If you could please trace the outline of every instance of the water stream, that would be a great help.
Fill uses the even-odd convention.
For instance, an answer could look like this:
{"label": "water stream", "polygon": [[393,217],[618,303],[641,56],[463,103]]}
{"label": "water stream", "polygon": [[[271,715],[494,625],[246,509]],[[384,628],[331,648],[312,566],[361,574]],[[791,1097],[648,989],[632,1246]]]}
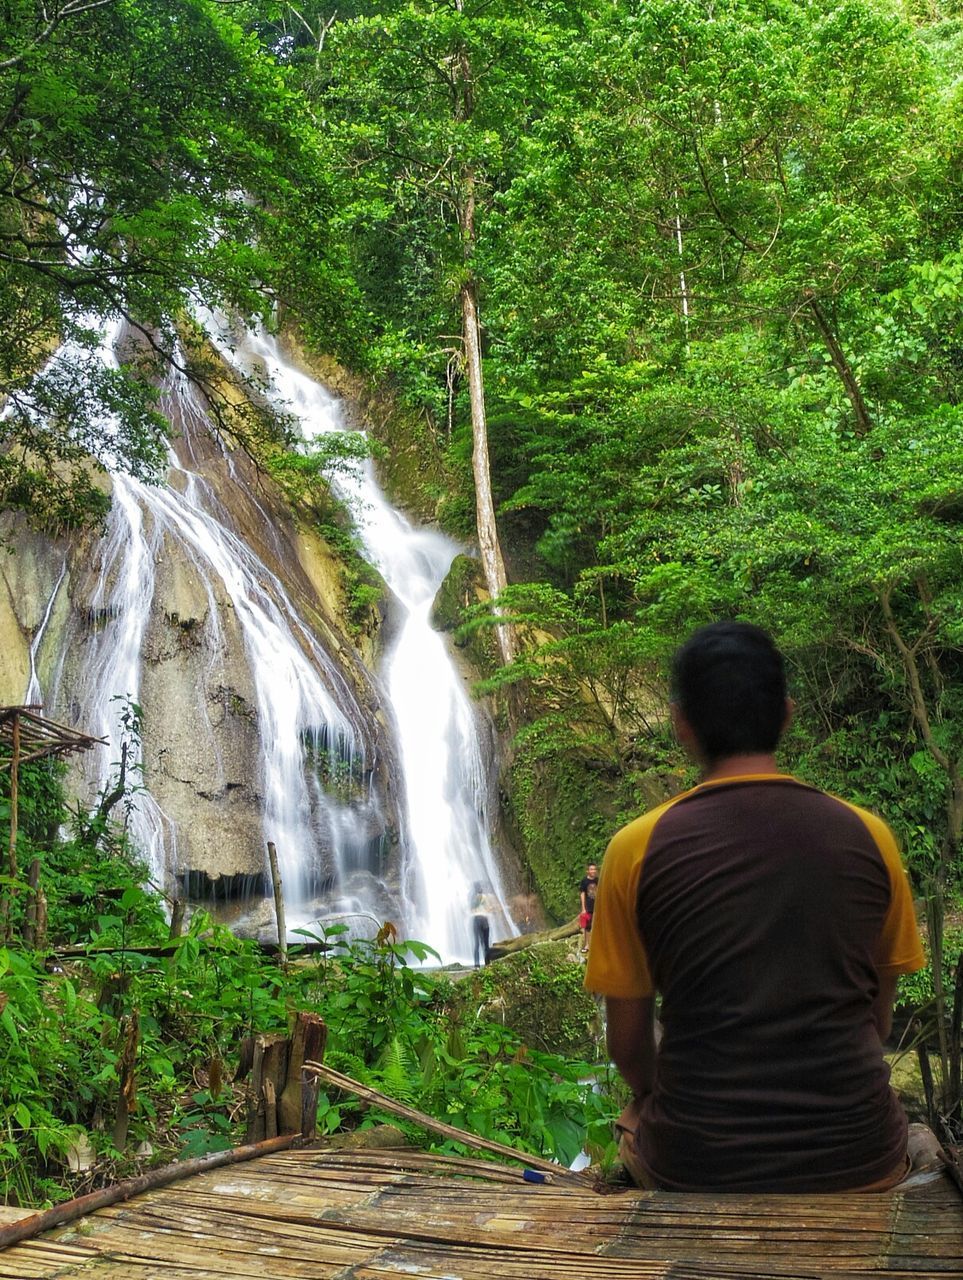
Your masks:
{"label": "water stream", "polygon": [[[493,799],[482,750],[480,719],[442,637],[430,624],[431,606],[455,556],[463,549],[438,531],[416,528],[384,498],[370,459],[331,479],[332,489],[349,505],[366,558],[379,570],[394,597],[401,616],[397,638],[385,661],[383,675],[395,721],[407,803],[403,875],[409,933],[431,943],[445,959],[471,962],[472,948],[468,907],[474,885],[480,885],[498,907],[492,925],[494,938],[516,933],[491,841]],[[212,317],[206,318],[221,352],[246,373],[265,373],[281,405],[295,414],[308,444],[322,434],[346,430],[341,403],[323,387],[285,358],[276,339],[265,333],[220,334]]]}
{"label": "water stream", "polygon": [[[221,615],[226,602],[241,631],[254,689],[260,756],[259,790],[264,839],[276,842],[281,859],[290,928],[345,911],[384,913],[385,893],[345,892],[342,883],[381,820],[377,798],[363,783],[371,776],[370,734],[355,692],[299,613],[281,579],[239,535],[230,513],[193,464],[209,429],[203,405],[191,384],[174,374],[163,389],[162,406],[180,430],[182,462],[172,448],[167,485],[149,486],[120,473],[113,475],[113,504],[104,538],[97,549],[88,612],[94,624],[82,641],[84,652],[73,687],[40,690],[35,657],[64,574],[58,582],[31,652],[30,698],[78,707],[85,730],[110,742],[86,761],[92,793],[107,787],[115,773],[130,704],[140,700],[145,646],[157,584],[157,567],[173,543],[208,597],[202,642],[211,665],[224,647]],[[489,834],[491,827],[490,787],[480,743],[480,722],[442,639],[429,622],[431,603],[459,547],[437,532],[415,528],[386,502],[368,462],[355,473],[331,482],[351,508],[365,554],[380,571],[396,600],[401,624],[382,673],[404,781],[400,866],[393,894],[402,932],[430,943],[446,961],[471,961],[468,904],[473,885],[480,882],[498,904],[493,936],[515,932]],[[340,405],[324,388],[288,363],[270,336],[245,332],[217,342],[226,356],[247,372],[266,373],[279,406],[298,415],[306,441],[344,427]],[[159,882],[177,865],[177,829],[147,790],[139,792],[129,818],[131,830]],[[100,358],[114,363],[118,329],[105,332]],[[200,729],[215,763],[220,749],[213,724]],[[317,865],[321,856],[333,873],[319,900]],[[331,787],[334,776],[354,782],[345,790]],[[64,680],[61,660],[52,684]]]}

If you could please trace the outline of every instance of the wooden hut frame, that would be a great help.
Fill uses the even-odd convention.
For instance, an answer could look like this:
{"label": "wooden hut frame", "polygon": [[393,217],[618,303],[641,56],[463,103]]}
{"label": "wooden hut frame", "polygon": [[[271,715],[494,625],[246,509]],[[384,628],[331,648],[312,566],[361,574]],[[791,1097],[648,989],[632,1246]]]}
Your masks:
{"label": "wooden hut frame", "polygon": [[0,773],[10,771],[9,832],[6,870],[11,882],[4,897],[2,913],[4,935],[8,940],[18,873],[17,849],[20,769],[23,764],[54,756],[65,758],[99,745],[105,745],[106,740],[92,737],[44,717],[41,707],[34,705],[0,707]]}

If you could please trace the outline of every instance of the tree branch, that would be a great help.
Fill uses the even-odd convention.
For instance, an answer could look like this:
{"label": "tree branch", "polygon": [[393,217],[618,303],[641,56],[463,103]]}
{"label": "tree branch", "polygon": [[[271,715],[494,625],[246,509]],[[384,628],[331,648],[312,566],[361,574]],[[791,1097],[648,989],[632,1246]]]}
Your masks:
{"label": "tree branch", "polygon": [[8,70],[25,60],[29,54],[48,40],[62,21],[115,2],[112,0],[69,0],[61,9],[56,11],[45,27],[24,50],[0,63],[0,71]]}

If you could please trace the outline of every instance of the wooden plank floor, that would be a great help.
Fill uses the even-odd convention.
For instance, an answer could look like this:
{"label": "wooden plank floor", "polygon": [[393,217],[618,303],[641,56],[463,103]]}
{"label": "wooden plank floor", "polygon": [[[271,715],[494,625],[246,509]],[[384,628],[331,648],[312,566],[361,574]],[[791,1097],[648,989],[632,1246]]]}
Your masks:
{"label": "wooden plank floor", "polygon": [[602,1195],[568,1184],[532,1185],[510,1168],[407,1151],[341,1153],[303,1150],[284,1152],[200,1175],[103,1210],[76,1224],[0,1252],[0,1280],[226,1280],[229,1276],[265,1280],[379,1280],[398,1275],[434,1280],[649,1280],[736,1280],[740,1277],[812,1280],[817,1277],[963,1277],[963,1198],[943,1176],[901,1193],[815,1197],[686,1195],[625,1191]]}

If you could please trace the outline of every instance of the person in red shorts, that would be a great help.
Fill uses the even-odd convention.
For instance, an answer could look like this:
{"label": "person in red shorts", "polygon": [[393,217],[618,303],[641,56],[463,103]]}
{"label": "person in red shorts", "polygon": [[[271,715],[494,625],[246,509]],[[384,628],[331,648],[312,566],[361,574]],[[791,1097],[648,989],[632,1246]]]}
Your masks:
{"label": "person in red shorts", "polygon": [[598,866],[593,863],[587,865],[586,874],[579,883],[580,901],[580,907],[579,926],[582,932],[582,945],[581,949],[583,954],[588,952],[598,881]]}
{"label": "person in red shorts", "polygon": [[[778,771],[774,752],[792,714],[782,656],[764,630],[725,621],[700,629],[677,651],[673,669],[672,717],[679,741],[702,768],[701,783],[624,827],[612,840],[602,863],[585,986],[606,998],[608,1051],[635,1095],[621,1120],[623,1161],[639,1185],[685,1191],[802,1192],[883,1189],[900,1181],[908,1171],[906,1116],[891,1087],[881,1045],[890,1031],[897,977],[925,964],[909,887],[893,835],[879,817]],[[656,994],[661,998],[661,1040],[656,1044]]]}

